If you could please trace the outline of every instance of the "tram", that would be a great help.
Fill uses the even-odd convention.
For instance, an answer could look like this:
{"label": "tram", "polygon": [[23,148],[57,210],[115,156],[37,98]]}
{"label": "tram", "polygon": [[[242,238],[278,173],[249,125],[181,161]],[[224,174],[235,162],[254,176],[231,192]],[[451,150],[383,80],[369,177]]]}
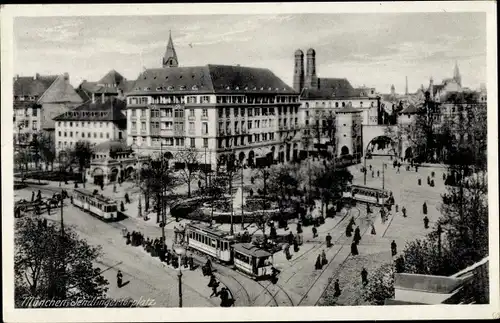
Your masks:
{"label": "tram", "polygon": [[72,203],[83,210],[92,214],[103,220],[107,220],[108,221],[117,219],[117,202],[114,200],[99,194],[93,194],[92,192],[82,189],[74,189]]}
{"label": "tram", "polygon": [[217,261],[226,265],[234,265],[234,268],[255,279],[269,277],[273,275],[273,267],[270,259],[273,254],[249,243],[236,243],[235,238],[228,233],[216,229],[210,228],[205,224],[197,222],[193,222],[186,225],[185,229],[187,244],[188,248],[193,249]]}
{"label": "tram", "polygon": [[232,263],[231,245],[234,243],[234,237],[225,232],[210,227],[201,223],[191,223],[186,225],[186,236],[188,244],[188,247],[195,249],[223,263]]}
{"label": "tram", "polygon": [[241,243],[233,245],[234,264],[235,268],[253,277],[257,278],[270,277],[274,274],[273,271],[273,266],[271,260],[272,254],[249,243]]}
{"label": "tram", "polygon": [[394,198],[391,192],[387,190],[365,186],[359,185],[351,185],[350,189],[344,193],[343,197],[358,202],[362,202],[376,205],[380,206],[384,205],[385,206],[394,204]]}

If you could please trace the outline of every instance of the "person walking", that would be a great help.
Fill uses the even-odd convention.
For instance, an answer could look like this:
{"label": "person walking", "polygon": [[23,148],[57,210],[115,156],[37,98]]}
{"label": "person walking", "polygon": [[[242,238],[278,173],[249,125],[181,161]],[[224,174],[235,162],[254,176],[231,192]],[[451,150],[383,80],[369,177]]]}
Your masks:
{"label": "person walking", "polygon": [[406,208],[403,206],[402,210],[403,216],[404,217],[406,217]]}
{"label": "person walking", "polygon": [[380,172],[381,171],[377,170],[377,177],[380,177]]}
{"label": "person walking", "polygon": [[354,257],[355,256],[359,254],[358,251],[357,244],[354,240],[351,244],[351,253]]}
{"label": "person walking", "polygon": [[312,230],[313,234],[313,238],[316,238],[317,236],[317,230],[315,226],[313,226]]}
{"label": "person walking", "polygon": [[194,260],[192,255],[190,255],[189,258],[189,267],[192,272],[194,269]]}
{"label": "person walking", "polygon": [[323,266],[325,266],[328,262],[326,256],[325,250],[322,250],[321,256],[322,260],[321,259],[322,265]]}
{"label": "person walking", "polygon": [[391,253],[393,257],[397,254],[397,246],[395,242],[395,240],[393,240],[391,244]]}
{"label": "person walking", "polygon": [[329,232],[326,237],[326,245],[329,249],[332,245],[332,238]]}
{"label": "person walking", "polygon": [[358,225],[355,230],[354,239],[357,242],[355,243],[359,243],[359,242],[361,239],[360,230]]}
{"label": "person walking", "polygon": [[219,282],[215,280],[211,287],[212,289],[212,295],[211,293],[210,297],[217,296],[217,289],[219,285]]}
{"label": "person walking", "polygon": [[366,286],[368,283],[368,274],[367,270],[363,267],[361,273],[362,282],[363,286]]}
{"label": "person walking", "polygon": [[376,235],[376,232],[374,224],[372,222],[371,227],[371,233],[372,235]]}
{"label": "person walking", "polygon": [[31,200],[31,202],[33,202],[35,197],[35,193],[36,192],[32,191]]}
{"label": "person walking", "polygon": [[334,284],[334,297],[339,297],[341,294],[341,290],[339,285],[339,281],[337,278]]}
{"label": "person walking", "polygon": [[427,213],[427,206],[426,202],[424,202],[423,207],[423,214],[426,215]]}
{"label": "person walking", "polygon": [[424,224],[424,228],[427,229],[429,228],[429,220],[427,216],[425,216],[423,220]]}
{"label": "person walking", "polygon": [[322,256],[318,255],[316,260],[315,267],[316,270],[320,270],[322,268],[321,257]]}
{"label": "person walking", "polygon": [[117,284],[118,288],[121,288],[122,287],[122,283],[123,275],[121,271],[122,270],[118,270],[117,275]]}

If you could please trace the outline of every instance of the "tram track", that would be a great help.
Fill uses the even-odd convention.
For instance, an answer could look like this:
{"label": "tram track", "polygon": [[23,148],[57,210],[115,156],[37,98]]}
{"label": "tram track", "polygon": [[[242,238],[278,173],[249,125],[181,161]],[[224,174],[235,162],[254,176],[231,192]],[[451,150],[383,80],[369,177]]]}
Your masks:
{"label": "tram track", "polygon": [[[296,306],[300,306],[302,303],[307,297],[310,292],[330,266],[331,266],[335,259],[339,254],[345,247],[345,244],[342,244],[341,247],[329,261],[324,269],[322,269],[318,276],[315,279],[304,295],[302,297]],[[333,244],[337,244],[341,239],[346,237],[344,231],[336,240]],[[315,301],[315,305],[316,305],[323,295],[330,284],[330,282],[329,282],[319,298]],[[358,207],[354,207],[358,210],[358,214],[355,220],[359,219],[361,215],[361,211]],[[339,266],[340,266],[349,258],[350,252],[349,255],[343,260]],[[367,231],[368,231],[369,226],[366,227],[368,228],[366,228],[361,236],[364,236]]]}
{"label": "tram track", "polygon": [[[322,292],[319,298],[315,301],[314,306],[317,306],[320,300],[321,300],[331,284],[331,282],[334,280],[329,280],[327,285],[324,287]],[[370,223],[371,223],[371,219],[369,219],[367,227],[366,227],[361,235],[361,237],[365,236],[368,231],[370,228],[369,222]],[[349,254],[338,266],[338,268],[342,268],[348,259],[351,254],[349,252]],[[342,249],[345,245],[343,245]]]}
{"label": "tram track", "polygon": [[[244,305],[242,306],[250,306],[251,304],[251,299],[247,289],[232,275],[226,272],[225,274],[224,272],[224,276],[220,275],[217,275],[220,281],[222,281],[221,277],[226,277],[230,278],[237,283],[240,287],[237,291],[237,292],[241,290],[244,293],[246,301]],[[230,291],[233,295],[234,297],[234,289],[230,289]],[[227,283],[225,283],[223,284],[227,286],[225,287],[229,289],[229,288]]]}

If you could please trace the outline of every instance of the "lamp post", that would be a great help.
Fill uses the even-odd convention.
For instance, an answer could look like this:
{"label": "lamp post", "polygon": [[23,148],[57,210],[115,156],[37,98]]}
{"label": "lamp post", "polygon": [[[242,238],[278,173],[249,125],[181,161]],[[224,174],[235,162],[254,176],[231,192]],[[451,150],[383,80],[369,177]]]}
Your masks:
{"label": "lamp post", "polygon": [[383,169],[382,176],[383,174],[382,181],[382,189],[385,189],[385,165],[387,164],[383,163],[382,164],[382,171]]}
{"label": "lamp post", "polygon": [[174,253],[175,252],[178,256],[178,266],[179,264],[178,271],[178,275],[177,273],[178,279],[179,307],[182,308],[182,269],[181,271],[182,266],[181,264],[182,256],[186,254],[186,250],[181,243],[173,246]]}

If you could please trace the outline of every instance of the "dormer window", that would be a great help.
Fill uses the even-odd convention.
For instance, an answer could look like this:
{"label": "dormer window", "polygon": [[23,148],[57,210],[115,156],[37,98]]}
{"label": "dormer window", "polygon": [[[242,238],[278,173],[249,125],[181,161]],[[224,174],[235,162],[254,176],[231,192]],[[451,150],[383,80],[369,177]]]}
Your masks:
{"label": "dormer window", "polygon": [[253,90],[257,90],[256,86],[255,88],[254,86]]}
{"label": "dormer window", "polygon": [[260,89],[261,91],[265,89],[263,88],[262,86]]}
{"label": "dormer window", "polygon": [[270,87],[267,89],[270,91],[273,89]]}
{"label": "dormer window", "polygon": [[248,86],[247,86],[243,89],[248,90]]}
{"label": "dormer window", "polygon": [[171,91],[173,90],[173,86],[168,86],[168,90]]}
{"label": "dormer window", "polygon": [[230,86],[226,86],[226,90],[230,90]]}
{"label": "dormer window", "polygon": [[148,91],[152,88],[149,87],[147,87],[143,89],[145,90],[143,91]]}
{"label": "dormer window", "polygon": [[184,86],[183,84],[181,87],[180,85],[180,90],[185,90],[186,88],[185,84]]}
{"label": "dormer window", "polygon": [[156,90],[156,91],[160,91],[163,89],[161,87],[157,87]]}
{"label": "dormer window", "polygon": [[[192,90],[198,90],[198,86],[197,85],[193,85]],[[193,76],[194,78],[194,75]]]}
{"label": "dormer window", "polygon": [[237,86],[236,85],[235,90],[239,90],[239,87]]}

